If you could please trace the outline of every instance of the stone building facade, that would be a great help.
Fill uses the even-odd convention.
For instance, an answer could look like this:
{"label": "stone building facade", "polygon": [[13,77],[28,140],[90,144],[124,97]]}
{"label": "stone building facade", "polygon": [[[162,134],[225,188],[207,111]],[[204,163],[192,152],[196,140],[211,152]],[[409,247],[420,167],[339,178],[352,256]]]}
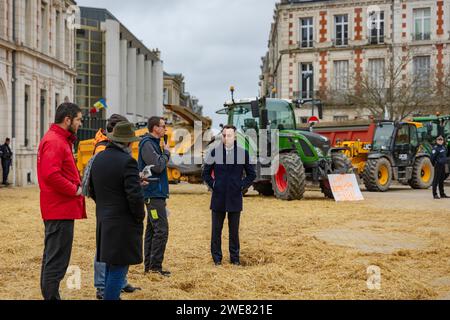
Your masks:
{"label": "stone building facade", "polygon": [[11,182],[18,186],[37,183],[37,176],[36,169],[38,148],[40,140],[54,120],[56,107],[66,99],[73,100],[75,78],[76,74],[74,60],[74,39],[75,31],[67,18],[72,16],[72,10],[75,2],[71,0],[0,0],[0,143],[3,143],[6,137],[11,138],[14,155],[12,171],[9,177]]}
{"label": "stone building facade", "polygon": [[[412,52],[414,56],[409,64],[402,69],[403,77],[412,73],[432,74],[436,81],[443,78],[448,71],[450,60],[450,1],[436,0],[283,0],[276,5],[274,13],[274,21],[271,27],[267,53],[262,59],[262,72],[259,83],[261,96],[269,96],[287,99],[310,99],[324,96],[331,91],[338,92],[349,89],[352,83],[348,80],[365,74],[377,77],[395,57],[399,56],[403,59]],[[369,116],[366,111],[343,105],[324,105],[322,120],[329,121],[349,120]],[[312,115],[311,104],[298,111],[298,121],[304,123]]]}

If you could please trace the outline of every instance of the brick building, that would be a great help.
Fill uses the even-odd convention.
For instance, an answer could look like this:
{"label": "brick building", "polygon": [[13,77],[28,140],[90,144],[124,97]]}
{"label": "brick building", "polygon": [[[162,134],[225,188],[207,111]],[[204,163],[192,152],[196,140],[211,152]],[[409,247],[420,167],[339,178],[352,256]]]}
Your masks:
{"label": "brick building", "polygon": [[[409,74],[431,75],[436,82],[445,76],[450,62],[450,1],[432,0],[282,0],[276,7],[270,33],[267,53],[262,59],[262,72],[259,83],[261,96],[273,96],[286,99],[310,99],[330,95],[352,89],[356,84],[350,80],[366,75],[379,79],[396,56],[404,59],[413,52],[410,63],[402,69],[403,77]],[[361,110],[343,103],[324,106],[323,119],[327,121],[339,121],[369,116],[368,110]],[[298,122],[305,122],[312,113],[311,105],[306,105],[303,109],[298,111]]]}

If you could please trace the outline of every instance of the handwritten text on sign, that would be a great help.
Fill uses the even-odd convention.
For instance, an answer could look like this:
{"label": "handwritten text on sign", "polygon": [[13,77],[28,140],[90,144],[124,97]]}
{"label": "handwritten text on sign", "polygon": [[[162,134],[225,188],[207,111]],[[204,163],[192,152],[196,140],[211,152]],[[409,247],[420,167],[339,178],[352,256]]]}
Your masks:
{"label": "handwritten text on sign", "polygon": [[354,201],[363,201],[364,199],[359,186],[355,174],[346,174],[344,175],[329,175],[329,181],[334,197],[337,202]]}

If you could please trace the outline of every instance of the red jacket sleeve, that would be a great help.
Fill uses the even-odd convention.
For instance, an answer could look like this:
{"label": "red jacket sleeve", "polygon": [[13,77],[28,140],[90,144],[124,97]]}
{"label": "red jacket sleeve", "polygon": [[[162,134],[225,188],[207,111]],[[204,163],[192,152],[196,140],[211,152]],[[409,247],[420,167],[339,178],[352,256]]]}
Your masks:
{"label": "red jacket sleeve", "polygon": [[63,158],[66,152],[60,145],[47,143],[44,144],[40,154],[41,168],[41,176],[47,186],[50,186],[55,192],[63,194],[70,196],[76,196],[78,186],[73,183],[62,175]]}

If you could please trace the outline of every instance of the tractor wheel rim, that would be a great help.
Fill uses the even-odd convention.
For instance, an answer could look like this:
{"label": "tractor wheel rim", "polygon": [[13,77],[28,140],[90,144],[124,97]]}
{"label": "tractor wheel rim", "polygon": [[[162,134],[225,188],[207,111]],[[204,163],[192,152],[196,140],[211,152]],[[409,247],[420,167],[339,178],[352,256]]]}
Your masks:
{"label": "tractor wheel rim", "polygon": [[427,164],[422,168],[421,173],[421,178],[423,182],[428,183],[431,179],[431,167]]}
{"label": "tractor wheel rim", "polygon": [[388,168],[384,165],[380,167],[378,174],[378,180],[381,186],[382,184],[383,186],[387,184],[389,179],[389,173]]}
{"label": "tractor wheel rim", "polygon": [[275,177],[277,188],[280,192],[284,192],[287,190],[288,184],[285,167],[281,164],[280,164],[279,168],[275,176]]}

